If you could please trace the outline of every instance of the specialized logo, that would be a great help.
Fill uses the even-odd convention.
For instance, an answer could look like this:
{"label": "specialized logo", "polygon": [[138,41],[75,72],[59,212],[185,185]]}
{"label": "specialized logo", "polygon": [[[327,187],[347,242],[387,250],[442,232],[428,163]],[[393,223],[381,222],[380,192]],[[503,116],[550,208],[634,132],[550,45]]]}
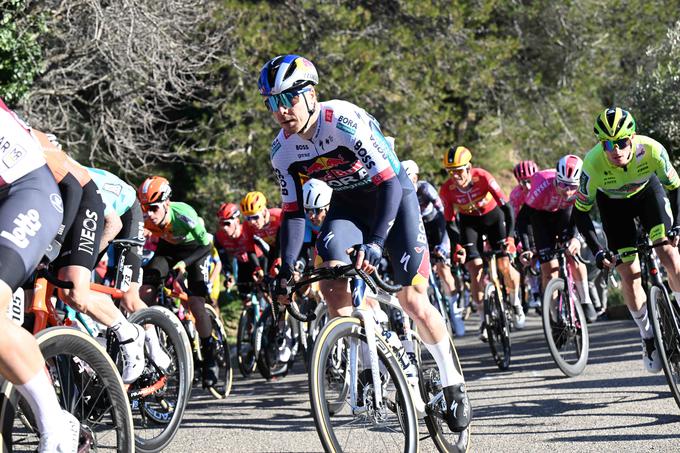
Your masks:
{"label": "specialized logo", "polygon": [[273,158],[276,153],[280,150],[282,146],[281,142],[277,139],[273,142],[271,152],[271,157]]}
{"label": "specialized logo", "polygon": [[95,243],[95,238],[96,234],[98,217],[97,213],[88,209],[85,213],[80,234],[80,239],[78,247],[78,251],[84,252],[90,255],[94,255]]}
{"label": "specialized logo", "polygon": [[57,212],[62,213],[63,213],[63,204],[62,199],[60,195],[56,193],[53,193],[49,195],[50,202]]}
{"label": "specialized logo", "polygon": [[405,251],[400,260],[400,263],[403,264],[403,268],[404,272],[407,272],[407,267],[411,257],[409,253]]}
{"label": "specialized logo", "polygon": [[10,233],[4,230],[0,232],[0,236],[8,240],[20,248],[24,249],[30,244],[29,237],[35,237],[41,227],[40,216],[38,211],[34,209],[30,209],[25,213],[19,213],[13,222],[15,226]]}

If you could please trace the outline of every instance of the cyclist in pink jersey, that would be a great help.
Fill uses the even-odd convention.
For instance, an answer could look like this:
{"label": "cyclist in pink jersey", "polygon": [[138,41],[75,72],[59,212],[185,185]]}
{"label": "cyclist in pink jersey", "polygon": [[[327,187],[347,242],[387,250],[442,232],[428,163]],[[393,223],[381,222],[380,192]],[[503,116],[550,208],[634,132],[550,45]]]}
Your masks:
{"label": "cyclist in pink jersey", "polygon": [[[527,195],[522,215],[527,217],[533,228],[533,245],[525,230],[519,232],[525,249],[521,257],[523,263],[529,263],[533,255],[532,249],[537,250],[541,269],[542,284],[544,288],[550,279],[558,275],[558,262],[555,258],[555,247],[558,242],[566,242],[570,256],[579,253],[581,245],[576,236],[577,232],[575,223],[572,217],[572,213],[583,162],[578,156],[566,155],[558,162],[556,170],[545,170],[535,173],[531,180],[531,188]],[[586,266],[570,257],[568,262],[575,280],[577,292],[588,322],[592,322],[598,317],[589,296]]]}

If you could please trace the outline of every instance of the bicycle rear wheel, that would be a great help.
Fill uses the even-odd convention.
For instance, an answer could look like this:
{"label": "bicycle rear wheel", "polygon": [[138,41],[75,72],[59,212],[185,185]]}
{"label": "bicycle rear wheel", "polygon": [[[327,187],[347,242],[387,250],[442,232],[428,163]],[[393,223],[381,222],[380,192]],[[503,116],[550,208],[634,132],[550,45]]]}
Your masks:
{"label": "bicycle rear wheel", "polygon": [[[71,413],[81,422],[80,447],[96,451],[115,451],[123,453],[134,451],[135,446],[132,417],[128,400],[120,375],[112,360],[93,338],[76,329],[65,327],[56,327],[41,331],[36,337],[60,405]],[[39,442],[35,421],[28,405],[9,381],[4,381],[0,390],[0,427],[2,434],[3,451],[37,451]]]}
{"label": "bicycle rear wheel", "polygon": [[[561,278],[554,278],[549,281],[544,292],[542,308],[542,320],[543,328],[551,356],[561,371],[567,376],[572,377],[581,374],[585,368],[588,360],[589,350],[589,335],[584,313],[580,303],[576,301],[570,301],[566,294],[565,281]],[[574,311],[569,307],[573,303]]]}
{"label": "bicycle rear wheel", "polygon": [[253,311],[259,309],[256,307],[247,307],[242,312],[239,319],[237,334],[237,353],[239,370],[243,376],[247,378],[254,372],[257,365],[257,358],[254,344],[257,327],[255,321]]}
{"label": "bicycle rear wheel", "polygon": [[[188,340],[186,333],[174,314],[166,309],[156,307],[139,310],[129,317],[130,321],[144,326],[151,325],[156,331],[161,346],[171,359],[171,364],[166,372],[161,374],[147,357],[147,365],[141,377],[129,389],[135,427],[135,440],[138,452],[155,452],[164,449],[172,440],[176,434],[182,420],[192,385],[193,373],[190,367],[192,360],[188,353]],[[138,391],[157,386],[159,382],[163,384],[156,390],[147,396],[133,397]]]}
{"label": "bicycle rear wheel", "polygon": [[670,388],[677,405],[680,407],[680,309],[677,302],[671,300],[665,290],[653,285],[650,290],[649,305],[655,337],[656,346],[661,358],[665,375]]}
{"label": "bicycle rear wheel", "polygon": [[[418,420],[404,375],[391,353],[388,345],[384,344],[381,338],[376,337],[378,354],[381,365],[381,382],[377,389],[373,384],[370,373],[370,365],[362,359],[361,346],[366,340],[365,333],[358,318],[342,317],[330,321],[319,334],[312,355],[309,374],[310,401],[318,434],[325,452],[355,451],[416,452],[418,448]],[[353,383],[356,387],[357,406],[351,408],[348,390]],[[375,406],[374,391],[380,391],[383,399],[381,408]],[[350,363],[356,363],[357,382],[350,382],[351,376]],[[349,357],[352,350],[356,351],[355,357]],[[336,367],[338,361],[342,363],[341,367]],[[355,348],[349,347],[354,342]]]}
{"label": "bicycle rear wheel", "polygon": [[212,305],[206,303],[205,308],[210,317],[213,338],[215,342],[215,360],[219,368],[218,379],[216,384],[208,389],[215,399],[224,399],[230,394],[233,382],[233,371],[231,361],[231,353],[227,338],[227,334],[220,315]]}
{"label": "bicycle rear wheel", "polygon": [[[415,341],[416,353],[419,357],[419,386],[423,401],[427,403],[437,402],[433,405],[428,405],[426,411],[425,422],[429,433],[438,451],[444,453],[462,453],[467,452],[470,442],[470,426],[460,433],[452,432],[444,420],[444,415],[447,409],[442,390],[440,375],[436,362],[427,349],[421,346],[421,342]],[[462,375],[462,368],[452,339],[449,338],[455,368]]]}
{"label": "bicycle rear wheel", "polygon": [[509,325],[505,311],[502,306],[498,293],[493,283],[489,283],[485,288],[484,295],[484,301],[485,319],[489,346],[493,357],[499,369],[506,370],[509,368],[511,359],[511,345]]}

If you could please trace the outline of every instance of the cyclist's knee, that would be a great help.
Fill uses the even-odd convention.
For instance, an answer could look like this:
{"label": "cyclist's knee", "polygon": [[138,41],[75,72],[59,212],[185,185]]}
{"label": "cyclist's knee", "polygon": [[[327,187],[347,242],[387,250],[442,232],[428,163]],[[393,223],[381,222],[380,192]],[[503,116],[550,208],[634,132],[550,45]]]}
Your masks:
{"label": "cyclist's knee", "polygon": [[338,300],[342,300],[349,297],[349,293],[348,280],[344,279],[338,279],[336,280],[324,280],[319,282],[319,288],[327,302]]}

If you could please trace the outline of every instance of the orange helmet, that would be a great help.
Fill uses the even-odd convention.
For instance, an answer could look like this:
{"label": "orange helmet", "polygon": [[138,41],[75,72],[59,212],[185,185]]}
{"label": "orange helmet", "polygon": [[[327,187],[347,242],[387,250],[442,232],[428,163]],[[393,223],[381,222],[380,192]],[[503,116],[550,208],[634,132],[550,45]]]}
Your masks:
{"label": "orange helmet", "polygon": [[137,191],[137,196],[142,206],[156,203],[160,203],[170,198],[171,194],[171,188],[167,179],[160,176],[151,176],[144,181],[139,187]]}
{"label": "orange helmet", "polygon": [[231,219],[239,216],[240,212],[238,206],[233,203],[222,203],[217,211],[217,215],[218,219],[223,220]]}
{"label": "orange helmet", "polygon": [[240,203],[241,212],[246,216],[253,215],[261,211],[266,208],[267,202],[266,197],[261,192],[256,191],[247,193]]}

